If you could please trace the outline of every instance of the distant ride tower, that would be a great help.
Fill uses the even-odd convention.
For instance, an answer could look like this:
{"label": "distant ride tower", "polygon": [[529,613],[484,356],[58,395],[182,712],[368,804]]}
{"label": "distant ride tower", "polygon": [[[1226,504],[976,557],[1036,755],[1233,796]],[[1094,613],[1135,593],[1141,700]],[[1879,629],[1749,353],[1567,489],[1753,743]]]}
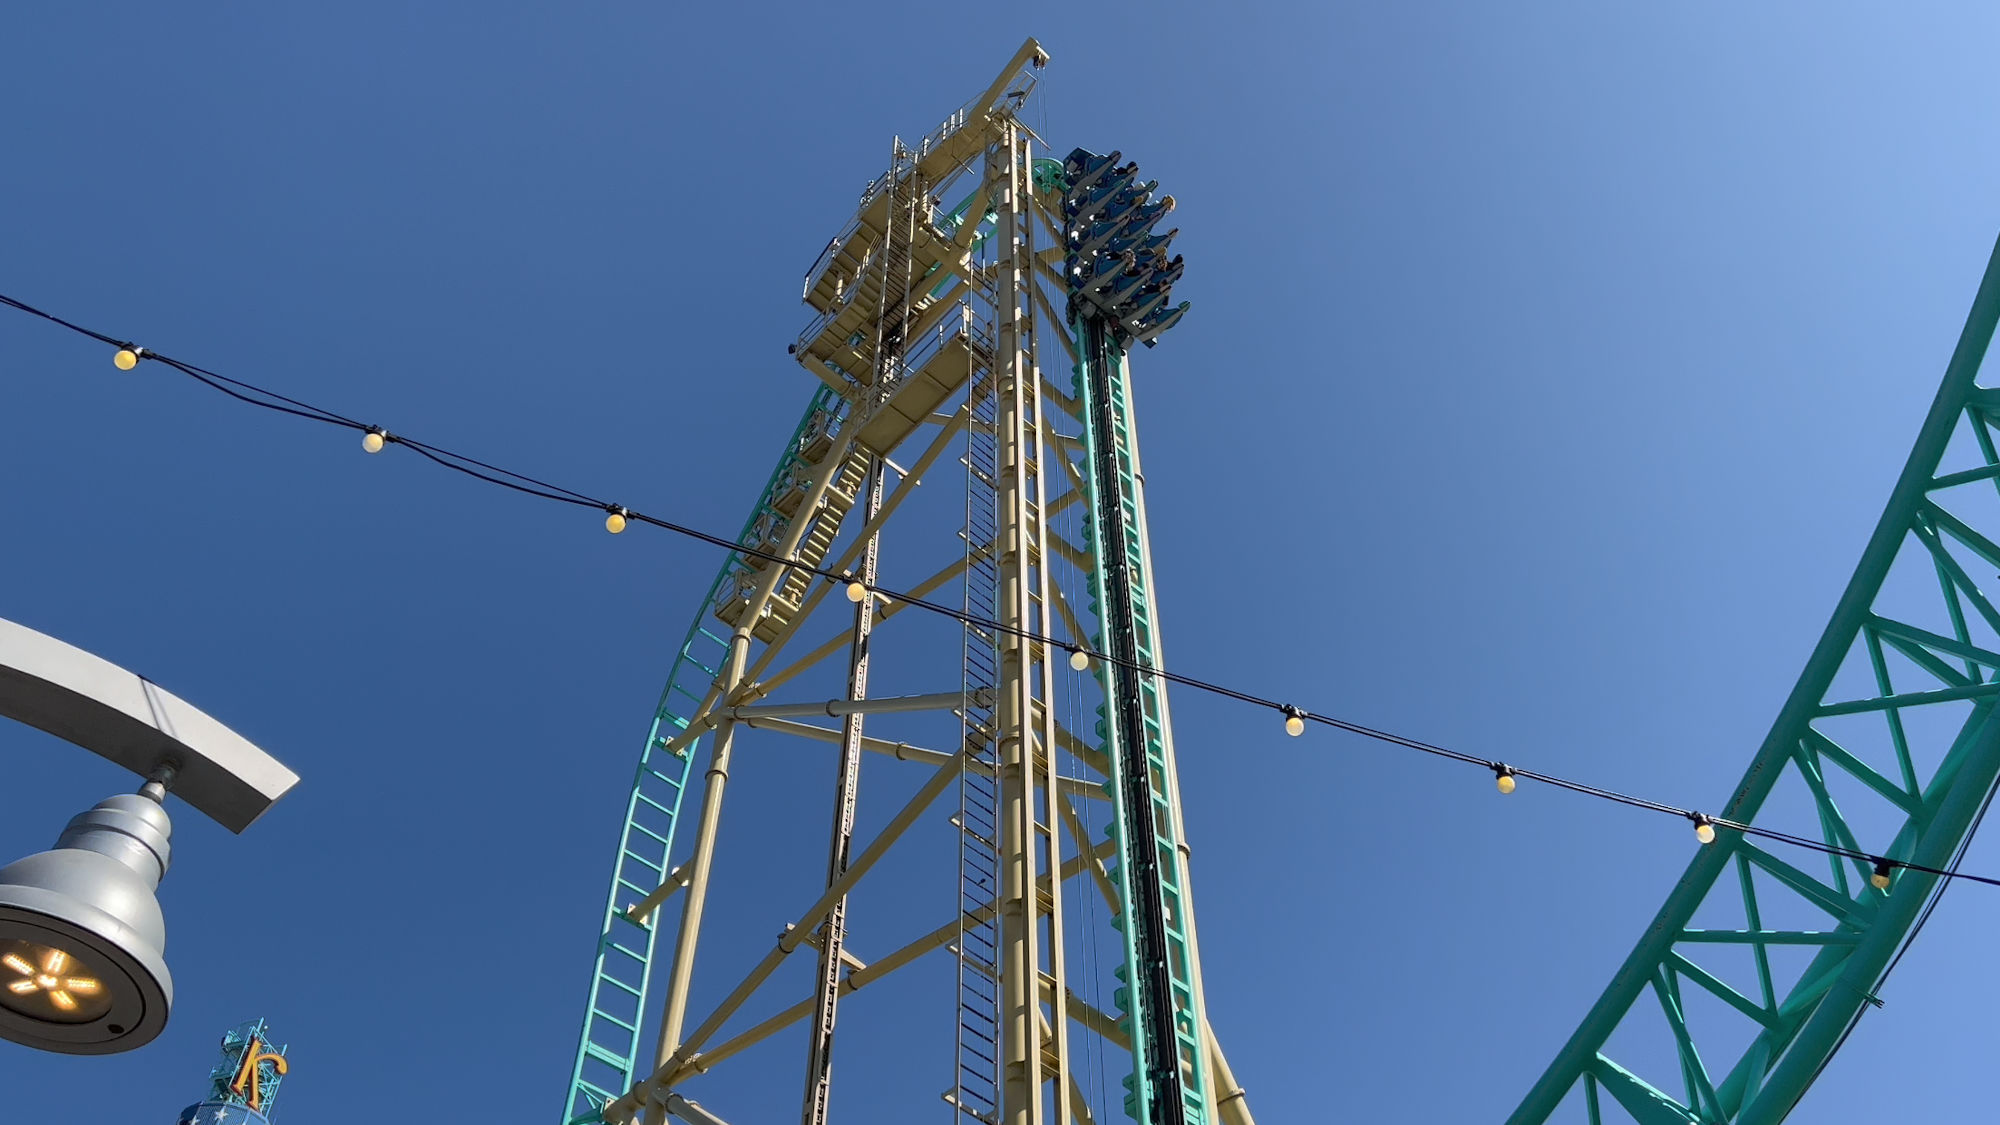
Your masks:
{"label": "distant ride tower", "polygon": [[[818,381],[737,541],[708,592],[674,658],[628,800],[561,1125],[772,1121],[797,1090],[801,1125],[933,1119],[963,1125],[1253,1125],[1247,1102],[1205,1013],[1146,508],[1127,353],[1183,319],[1168,291],[1182,270],[1157,224],[1175,205],[1118,155],[1051,149],[1020,116],[1048,56],[1030,39],[987,88],[914,142],[902,141],[803,279],[812,319],[787,351]],[[768,856],[797,856],[797,864],[736,865],[722,822],[725,790],[764,802],[786,787],[788,800],[832,808],[830,839],[792,813],[738,809]],[[710,890],[728,883],[732,915],[755,909],[753,937],[720,937]],[[762,414],[768,395],[751,392],[730,425]],[[917,597],[965,618],[908,612]],[[828,70],[828,107],[844,88]]]}
{"label": "distant ride tower", "polygon": [[202,1101],[183,1109],[175,1125],[268,1125],[279,1086],[288,1069],[285,1046],[272,1043],[267,1022],[261,1019],[244,1023],[225,1034],[221,1041],[222,1061],[210,1072],[208,1093]]}

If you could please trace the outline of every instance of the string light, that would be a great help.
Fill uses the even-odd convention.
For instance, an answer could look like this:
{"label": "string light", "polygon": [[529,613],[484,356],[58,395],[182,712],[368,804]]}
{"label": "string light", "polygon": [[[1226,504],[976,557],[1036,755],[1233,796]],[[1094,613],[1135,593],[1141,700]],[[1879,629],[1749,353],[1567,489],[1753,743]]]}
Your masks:
{"label": "string light", "polygon": [[1287,734],[1294,737],[1300,736],[1304,730],[1304,713],[1298,709],[1289,705],[1285,705],[1281,709],[1285,715],[1284,728]]}
{"label": "string light", "polygon": [[[142,358],[157,361],[248,405],[363,432],[363,448],[372,454],[392,441],[447,469],[537,498],[603,509],[606,531],[619,535],[633,519],[752,558],[835,581],[849,581],[849,598],[858,601],[853,588],[868,589],[846,576],[778,556],[753,546],[611,504],[537,478],[407,438],[281,394],[123,342],[1,294],[0,303],[116,348],[114,363],[120,370],[132,370]],[[1511,793],[1517,778],[1527,778],[1583,795],[1691,820],[1702,844],[1713,843],[1718,825],[1747,835],[1874,865],[1870,883],[1883,890],[1897,868],[2000,887],[2000,878],[1891,860],[1816,839],[1709,816],[1662,803],[1556,776],[1499,766],[1470,754],[1333,717],[1309,714],[1298,708],[1220,684],[1140,663],[1106,656],[1109,661],[1145,676],[1282,713],[1287,735],[1302,736],[1307,719],[1369,739],[1447,759],[1494,769],[1500,792]],[[893,594],[911,605],[967,624],[1044,644],[1069,648],[1053,638],[926,599]],[[1080,671],[1090,667],[1091,654],[1071,648],[1071,665]],[[892,604],[892,592],[876,589],[873,594],[885,605]]]}
{"label": "string light", "polygon": [[858,580],[849,582],[846,588],[846,595],[848,600],[853,603],[859,604],[867,597],[868,591],[866,586]]}

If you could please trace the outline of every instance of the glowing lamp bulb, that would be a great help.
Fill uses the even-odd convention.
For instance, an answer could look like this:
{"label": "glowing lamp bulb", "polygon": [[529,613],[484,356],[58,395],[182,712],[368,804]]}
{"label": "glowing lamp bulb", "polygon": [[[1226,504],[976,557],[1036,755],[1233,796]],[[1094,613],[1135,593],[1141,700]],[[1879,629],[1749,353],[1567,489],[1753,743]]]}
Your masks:
{"label": "glowing lamp bulb", "polygon": [[1702,845],[1712,844],[1716,838],[1716,833],[1712,823],[1705,816],[1696,818],[1694,831],[1697,839]]}
{"label": "glowing lamp bulb", "polygon": [[608,532],[615,535],[623,532],[627,526],[627,519],[622,510],[613,510],[606,517],[604,526]]}
{"label": "glowing lamp bulb", "polygon": [[1303,733],[1305,726],[1303,718],[1297,713],[1287,714],[1284,725],[1284,729],[1288,735],[1295,737],[1299,736]]}
{"label": "glowing lamp bulb", "polygon": [[1078,650],[1071,653],[1069,660],[1070,667],[1077,671],[1084,671],[1090,668],[1091,659],[1088,653]]}
{"label": "glowing lamp bulb", "polygon": [[1514,774],[1511,770],[1503,768],[1497,771],[1496,786],[1498,792],[1504,795],[1511,794],[1517,789],[1517,781]]}
{"label": "glowing lamp bulb", "polygon": [[867,597],[867,588],[861,581],[851,581],[846,588],[846,596],[850,602],[858,604]]}
{"label": "glowing lamp bulb", "polygon": [[371,454],[378,453],[385,447],[385,437],[381,431],[371,430],[364,435],[361,444],[364,451]]}
{"label": "glowing lamp bulb", "polygon": [[1873,871],[1869,878],[1870,884],[1877,889],[1887,891],[1890,887],[1893,880],[1892,874],[1893,866],[1890,862],[1883,860],[1876,863]]}
{"label": "glowing lamp bulb", "polygon": [[136,367],[139,360],[139,356],[136,350],[131,348],[121,348],[114,354],[114,364],[119,370],[128,371],[132,370]]}
{"label": "glowing lamp bulb", "polygon": [[85,974],[85,966],[66,951],[16,940],[9,943],[15,950],[0,956],[0,968],[15,979],[5,980],[4,995],[14,999],[2,1001],[13,1013],[63,1023],[98,1018],[113,1004],[101,980]]}

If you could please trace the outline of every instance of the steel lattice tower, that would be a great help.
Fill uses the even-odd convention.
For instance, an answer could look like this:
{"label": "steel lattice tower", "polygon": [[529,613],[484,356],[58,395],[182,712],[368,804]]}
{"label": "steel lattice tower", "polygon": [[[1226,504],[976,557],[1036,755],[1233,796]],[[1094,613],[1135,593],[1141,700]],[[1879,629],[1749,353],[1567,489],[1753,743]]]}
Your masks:
{"label": "steel lattice tower", "polygon": [[[828,1121],[836,1016],[849,995],[941,951],[953,957],[955,1035],[938,1077],[954,1123],[1096,1125],[1120,1114],[1147,1125],[1250,1125],[1249,1109],[1205,1013],[1192,897],[1164,669],[1128,356],[1180,319],[1166,292],[1181,270],[1155,223],[1173,206],[1115,153],[1050,159],[1018,112],[1047,56],[1030,40],[986,90],[892,160],[808,272],[803,296],[817,314],[790,351],[820,382],[744,528],[740,544],[843,576],[839,584],[738,552],[721,569],[676,656],[628,803],[563,1122],[722,1121],[680,1093],[683,1085],[795,1025],[806,1028],[802,1125]],[[1940,870],[1957,863],[2000,785],[2000,590],[1979,576],[2000,569],[2000,378],[1983,370],[2000,315],[2000,248],[1996,248],[1929,416],[1833,619],[1722,814],[1727,821],[1814,838],[1837,851],[1820,871],[1798,866],[1742,833],[1704,827],[1705,843],[1617,975],[1508,1122],[1773,1125],[1785,1119],[1860,1019],[1937,899]],[[824,890],[700,1023],[688,1028],[689,999],[735,742],[748,730],[770,730],[840,748]],[[903,595],[955,601],[965,612],[955,687],[887,697],[869,693],[875,630],[911,607],[874,595],[882,532],[954,449],[966,483],[956,558]],[[953,916],[869,962],[847,949],[849,892],[949,794],[957,883]],[[854,849],[861,760],[872,753],[928,765],[930,776],[864,847]],[[812,947],[813,994],[748,1023],[751,1002],[793,953]],[[946,723],[947,751],[863,731],[915,715]],[[680,908],[663,1002],[654,1009],[653,969],[670,899]],[[705,774],[690,855],[680,860],[677,831],[697,760]],[[1118,1055],[1121,1095],[1080,1079],[1079,1060]],[[1101,900],[1116,954],[1074,956]],[[856,600],[817,648],[796,643],[810,620],[831,620],[845,586]],[[830,699],[807,692],[816,670],[845,656],[844,692]],[[918,532],[920,501],[896,527]]]}
{"label": "steel lattice tower", "polygon": [[[1054,158],[1018,114],[1048,56],[1031,39],[986,89],[913,145],[895,141],[889,165],[806,275],[803,296],[816,315],[790,351],[819,381],[738,542],[856,580],[848,587],[738,552],[723,565],[681,646],[653,720],[626,813],[577,1057],[563,1109],[563,1121],[721,1120],[680,1091],[700,1074],[798,1024],[806,1028],[802,1122],[828,1120],[836,1016],[850,994],[933,953],[954,957],[956,1029],[941,1115],[992,1125],[1094,1125],[1123,1114],[1148,1125],[1251,1125],[1250,1113],[1206,1018],[1165,685],[1144,669],[1164,667],[1126,349],[1154,339],[1182,316],[1166,292],[1181,270],[1154,223],[1174,206],[1113,155]],[[715,1007],[690,1025],[690,1001],[736,745],[748,730],[776,731],[838,748],[833,824],[824,887]],[[963,523],[915,529],[959,556],[907,593],[960,605],[966,614],[952,680],[916,694],[870,695],[876,629],[911,607],[873,593],[882,535],[922,481],[943,476],[952,452],[965,472]],[[941,818],[950,793],[958,892],[943,924],[870,962],[847,949],[849,895],[898,841]],[[857,842],[855,809],[863,759],[872,752],[928,764],[931,774],[871,841]],[[786,961],[811,947],[813,995],[771,1013],[762,993]],[[864,724],[922,717],[957,743],[947,751],[864,733]],[[1077,909],[1116,953],[1073,966]],[[1079,1054],[1127,1059],[1104,1090],[1084,1088]],[[803,687],[845,657],[845,692],[829,700]],[[815,623],[833,635],[815,647],[800,638]],[[700,762],[699,805],[686,803]],[[685,856],[680,821],[695,814]],[[1102,990],[1071,986],[1101,975]]]}

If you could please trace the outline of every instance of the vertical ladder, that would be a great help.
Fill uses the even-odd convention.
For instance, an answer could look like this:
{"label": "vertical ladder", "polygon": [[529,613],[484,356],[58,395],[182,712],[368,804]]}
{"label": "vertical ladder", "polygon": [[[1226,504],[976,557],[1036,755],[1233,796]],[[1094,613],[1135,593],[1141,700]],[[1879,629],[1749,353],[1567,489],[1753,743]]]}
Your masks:
{"label": "vertical ladder", "polygon": [[[1121,1025],[1132,1030],[1134,1069],[1126,1079],[1125,1112],[1143,1125],[1209,1125],[1211,1097],[1197,976],[1188,929],[1187,899],[1174,811],[1178,796],[1167,749],[1164,686],[1159,679],[1099,662],[1106,703],[1099,708],[1097,731],[1112,766],[1113,833],[1118,845],[1117,881],[1123,906],[1116,923],[1124,938],[1124,962],[1114,973],[1122,984],[1114,994]],[[1103,624],[1098,649],[1149,667],[1159,667],[1157,623],[1152,605],[1150,566],[1135,470],[1133,427],[1124,349],[1101,322],[1085,320],[1074,327],[1081,357],[1072,387],[1083,412],[1091,522],[1093,612]],[[1144,797],[1135,807],[1119,797],[1128,787]]]}
{"label": "vertical ladder", "polygon": [[879,403],[902,381],[902,360],[911,301],[912,267],[911,256],[919,198],[926,189],[915,174],[915,157],[897,138],[892,145],[889,197],[885,206],[881,256],[881,293],[875,336],[875,370],[871,398]]}
{"label": "vertical ladder", "polygon": [[[600,931],[579,1043],[560,1120],[566,1125],[601,1122],[603,1106],[632,1087],[640,1057],[659,927],[658,909],[636,917],[632,907],[664,888],[672,878],[671,855],[684,792],[702,740],[695,739],[677,753],[667,751],[668,743],[687,729],[722,669],[729,634],[708,628],[709,615],[734,592],[734,576],[746,565],[739,554],[731,552],[722,565],[678,650],[655,710],[628,801]],[[843,405],[829,387],[815,392],[738,539],[745,542],[760,519],[768,514],[807,445],[813,426],[826,426],[828,412],[838,412]]]}
{"label": "vertical ladder", "polygon": [[[916,227],[914,158],[897,138],[893,144],[883,236],[882,291],[874,333],[874,378],[871,385],[870,410],[886,400],[901,380],[909,311],[910,278],[910,245]],[[834,903],[820,929],[814,1017],[809,1029],[807,1074],[802,1106],[801,1125],[826,1125],[830,1109],[833,1037],[837,1019],[848,900],[844,894]],[[853,712],[843,718],[836,806],[827,880],[831,888],[847,870],[853,836],[864,716]],[[867,596],[856,605],[847,698],[858,701],[866,697],[870,643],[876,602]],[[885,462],[878,456],[870,459],[863,525],[877,516],[883,500]],[[865,538],[859,579],[871,589],[876,583],[880,532]],[[828,546],[838,524],[828,530]]]}
{"label": "vertical ladder", "polygon": [[[964,627],[962,736],[967,762],[959,777],[959,854],[955,1084],[950,1098],[957,1114],[990,1124],[998,1119],[1000,1091],[999,917],[999,792],[992,702],[997,684],[997,638],[988,630],[969,624]],[[998,615],[998,569],[994,551],[998,533],[995,486],[998,469],[997,405],[993,375],[989,369],[974,371],[964,459],[967,467],[965,611],[989,621]]]}
{"label": "vertical ladder", "polygon": [[[815,1011],[808,1038],[808,1064],[802,1107],[802,1125],[826,1125],[830,1109],[832,1054],[839,1000],[848,900],[844,893],[835,901],[819,931],[819,954],[816,969]],[[830,888],[848,872],[855,825],[864,715],[852,712],[842,719],[841,758],[837,768],[835,813],[829,852],[827,883]],[[866,698],[875,601],[865,596],[855,607],[847,698],[856,701]],[[883,461],[878,456],[871,467],[864,520],[873,520],[881,510],[886,473]],[[859,573],[860,581],[872,588],[877,580],[880,536],[878,531],[865,539]]]}

